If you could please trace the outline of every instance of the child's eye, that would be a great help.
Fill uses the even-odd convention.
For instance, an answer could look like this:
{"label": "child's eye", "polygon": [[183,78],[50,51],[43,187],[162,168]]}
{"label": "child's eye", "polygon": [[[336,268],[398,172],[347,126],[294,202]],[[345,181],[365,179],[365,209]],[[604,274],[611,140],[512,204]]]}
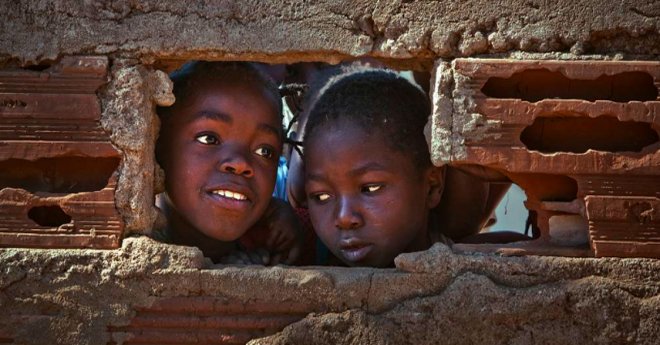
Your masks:
{"label": "child's eye", "polygon": [[364,193],[373,193],[378,191],[382,189],[384,185],[380,184],[370,184],[362,187],[361,191]]}
{"label": "child's eye", "polygon": [[330,195],[326,193],[316,193],[318,194],[314,194],[310,197],[314,200],[318,202],[323,202],[327,201],[330,197]]}
{"label": "child's eye", "polygon": [[267,158],[272,158],[274,155],[274,149],[267,147],[258,147],[254,152],[258,155]]}
{"label": "child's eye", "polygon": [[217,136],[212,134],[204,133],[196,136],[195,139],[198,142],[205,145],[216,145],[220,143],[220,142]]}

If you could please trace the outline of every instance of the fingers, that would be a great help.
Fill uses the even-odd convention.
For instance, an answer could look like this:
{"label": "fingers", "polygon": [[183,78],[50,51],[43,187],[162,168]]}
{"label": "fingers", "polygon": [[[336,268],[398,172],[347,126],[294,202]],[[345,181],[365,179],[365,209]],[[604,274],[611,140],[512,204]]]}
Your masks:
{"label": "fingers", "polygon": [[294,264],[299,258],[302,250],[302,246],[299,245],[292,247],[288,254],[287,258],[284,262],[285,264],[290,265]]}
{"label": "fingers", "polygon": [[221,264],[225,264],[229,265],[234,264],[245,264],[244,260],[235,252],[235,253],[230,254],[221,258],[219,263]]}
{"label": "fingers", "polygon": [[220,259],[220,264],[225,264],[248,265],[254,264],[259,265],[266,265],[270,264],[271,259],[270,254],[266,249],[258,249],[254,251],[236,251]]}
{"label": "fingers", "polygon": [[286,232],[280,231],[280,227],[278,224],[274,224],[271,226],[271,230],[270,232],[268,240],[267,238],[266,246],[269,248],[274,248],[278,249],[285,238]]}
{"label": "fingers", "polygon": [[273,266],[278,265],[282,263],[283,255],[280,253],[276,253],[276,254],[272,256],[269,264]]}
{"label": "fingers", "polygon": [[271,258],[270,254],[266,249],[262,248],[255,250],[254,253],[258,258],[259,262],[259,264],[266,265],[272,264],[271,263]]}

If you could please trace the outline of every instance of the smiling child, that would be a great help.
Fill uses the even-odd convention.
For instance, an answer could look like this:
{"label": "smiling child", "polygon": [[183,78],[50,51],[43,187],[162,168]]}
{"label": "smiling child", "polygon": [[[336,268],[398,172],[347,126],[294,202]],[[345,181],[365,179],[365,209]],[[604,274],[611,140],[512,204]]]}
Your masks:
{"label": "smiling child", "polygon": [[172,243],[196,246],[215,262],[238,250],[248,251],[266,248],[268,252],[260,251],[265,263],[276,263],[268,255],[287,255],[291,261],[300,249],[298,230],[295,226],[295,217],[286,204],[271,198],[275,184],[277,167],[283,144],[283,132],[281,124],[281,100],[274,82],[249,63],[195,62],[187,65],[172,75],[176,102],[170,108],[158,108],[162,123],[160,136],[157,145],[157,157],[165,172],[166,192],[161,204],[167,219],[167,228],[160,232],[159,238]]}
{"label": "smiling child", "polygon": [[319,92],[310,108],[304,141],[305,188],[311,221],[318,236],[331,252],[348,266],[392,267],[394,258],[401,253],[428,249],[433,242],[444,240],[442,234],[429,232],[429,211],[439,204],[443,188],[442,171],[431,164],[429,152],[423,133],[430,111],[430,104],[423,91],[395,73],[374,69],[361,69],[334,77]]}

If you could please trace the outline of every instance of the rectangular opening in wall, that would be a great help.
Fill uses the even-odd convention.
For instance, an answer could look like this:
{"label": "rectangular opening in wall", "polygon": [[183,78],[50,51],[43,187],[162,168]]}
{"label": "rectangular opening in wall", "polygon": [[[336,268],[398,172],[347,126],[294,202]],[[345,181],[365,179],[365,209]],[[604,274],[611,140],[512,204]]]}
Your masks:
{"label": "rectangular opening in wall", "polygon": [[56,205],[51,206],[39,206],[31,208],[28,212],[28,217],[40,226],[45,227],[57,227],[71,222],[72,218],[60,207]]}
{"label": "rectangular opening in wall", "polygon": [[[167,195],[158,196],[157,205],[163,211],[168,222],[168,229],[154,235],[168,241],[181,234],[174,231],[203,232],[212,233],[212,238],[228,242],[241,240],[256,231],[254,226],[236,222],[232,225],[227,220],[222,226],[218,226],[219,220],[254,218],[258,220],[267,215],[234,212],[233,217],[227,217],[219,210],[229,209],[231,204],[237,209],[251,202],[255,204],[267,199],[246,187],[242,178],[235,173],[248,165],[236,166],[232,161],[218,169],[220,159],[233,155],[238,158],[244,152],[233,152],[229,149],[222,150],[218,148],[215,155],[194,164],[182,157],[191,157],[192,153],[170,144],[186,131],[194,131],[196,148],[211,151],[218,147],[233,148],[240,137],[238,130],[252,136],[250,125],[233,126],[240,118],[242,123],[246,115],[225,104],[205,105],[205,111],[224,114],[232,120],[216,126],[214,119],[205,118],[206,122],[193,129],[187,127],[200,113],[187,111],[179,105],[192,103],[191,109],[202,103],[209,95],[222,93],[228,97],[264,111],[252,111],[251,121],[266,123],[269,128],[284,128],[285,135],[298,142],[302,141],[302,135],[310,92],[317,91],[327,82],[342,73],[357,72],[351,77],[364,78],[356,92],[347,93],[340,96],[348,98],[361,92],[382,95],[388,88],[379,86],[365,87],[364,83],[379,85],[388,82],[406,91],[401,97],[411,106],[401,106],[393,116],[399,116],[399,123],[410,123],[410,108],[422,109],[418,123],[415,141],[424,150],[428,150],[423,130],[431,110],[426,96],[430,85],[430,72],[399,71],[398,76],[391,72],[367,72],[365,77],[360,73],[362,68],[386,67],[383,62],[372,60],[355,63],[350,61],[339,65],[312,62],[283,65],[248,64],[240,61],[229,62],[198,61],[185,64],[171,74],[176,102],[168,108],[161,107],[156,110],[161,119],[161,129],[155,156],[165,172],[165,188]],[[275,187],[275,197],[286,200],[295,208],[302,209],[308,196],[304,190],[304,178],[300,156],[297,151],[285,148],[280,158],[278,149],[268,164],[279,161],[277,168],[278,178]],[[176,222],[184,216],[182,196],[195,203],[199,198],[186,195],[187,191],[195,191],[194,181],[189,178],[193,174],[183,175],[193,169],[201,170],[198,185],[212,185],[208,181],[213,181],[213,188],[208,188],[203,195],[205,205],[220,205],[208,212],[187,211],[186,217],[196,217],[195,227],[176,226]],[[337,102],[343,107],[365,107],[370,109],[379,104],[377,98],[398,101],[398,97],[362,96],[361,101]],[[201,248],[205,255],[215,262],[222,262],[227,253],[210,249],[202,243],[186,243]],[[356,123],[350,123],[363,131],[359,140],[363,140],[377,125],[372,119],[366,119]],[[271,115],[273,99],[283,104],[283,119],[277,119]],[[351,244],[347,252],[356,252],[360,249],[369,248],[367,244]],[[255,247],[254,243],[262,243],[266,236],[260,236],[249,244],[243,243],[244,248]],[[312,242],[306,244],[305,248],[317,248],[311,227],[307,237],[312,237]],[[207,230],[201,219],[205,217],[212,219],[203,221],[214,224]],[[319,263],[324,259],[303,261],[304,265]],[[398,134],[404,141],[409,132]],[[246,81],[241,84],[227,77],[231,75],[233,79]],[[279,147],[280,143],[274,140],[272,147]],[[200,85],[195,90],[189,89],[190,85]],[[385,75],[374,79],[374,74]],[[269,193],[273,193],[272,187],[268,185]],[[197,97],[187,97],[194,92]],[[368,129],[360,127],[363,122]],[[310,223],[305,218],[302,223]],[[385,264],[393,264],[393,259]],[[256,173],[265,174],[263,170]],[[352,243],[357,243],[358,237]]]}
{"label": "rectangular opening in wall", "polygon": [[535,223],[533,224],[528,211],[524,204],[526,197],[524,190],[515,184],[511,185],[501,198],[490,216],[483,227],[478,234],[463,238],[457,241],[459,243],[484,243],[488,244],[507,243],[532,240],[537,236]]}
{"label": "rectangular opening in wall", "polygon": [[120,161],[119,157],[75,157],[42,158],[32,161],[17,159],[11,159],[0,161],[0,189],[7,188],[23,189],[32,193],[76,193],[100,191],[108,185],[110,178],[119,165]]}
{"label": "rectangular opening in wall", "polygon": [[644,72],[625,72],[612,75],[602,75],[595,79],[577,79],[569,78],[560,72],[552,71],[545,69],[528,69],[514,74],[507,78],[495,77],[489,78],[480,91],[488,97],[497,98],[518,99],[531,102],[536,102],[546,99],[574,99],[592,101],[603,100],[623,103],[634,101],[646,102],[656,100],[658,96],[658,90],[651,75]]}
{"label": "rectangular opening in wall", "polygon": [[540,117],[535,119],[533,123],[522,131],[520,138],[521,142],[529,149],[547,153],[561,152],[582,153],[592,150],[611,152],[639,152],[648,146],[658,143],[659,138],[658,133],[649,123],[629,121],[620,121],[616,117],[602,116],[594,118],[582,117],[556,116],[558,117]]}

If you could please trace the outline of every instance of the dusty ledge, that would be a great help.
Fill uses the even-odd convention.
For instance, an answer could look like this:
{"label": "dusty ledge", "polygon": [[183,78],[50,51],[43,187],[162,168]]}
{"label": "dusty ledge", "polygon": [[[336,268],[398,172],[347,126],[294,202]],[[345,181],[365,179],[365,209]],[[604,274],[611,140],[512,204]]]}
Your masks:
{"label": "dusty ledge", "polygon": [[[0,304],[8,312],[0,316],[0,335],[17,343],[131,343],[131,339],[146,339],[150,327],[171,319],[184,317],[191,310],[198,310],[197,322],[181,330],[193,333],[201,329],[205,315],[233,315],[234,329],[221,322],[205,326],[251,337],[273,334],[287,324],[302,319],[272,336],[255,342],[260,344],[301,343],[326,344],[436,343],[439,338],[451,343],[538,341],[555,344],[579,341],[590,343],[652,343],[660,333],[660,261],[651,259],[591,259],[532,257],[511,258],[488,255],[456,255],[447,247],[439,244],[427,251],[402,255],[397,260],[398,269],[358,269],[323,267],[246,267],[220,266],[212,269],[196,248],[166,245],[142,237],[126,239],[119,250],[63,250],[1,249]],[[248,336],[242,333],[246,327],[252,327]],[[262,326],[268,317],[270,328]]]}

